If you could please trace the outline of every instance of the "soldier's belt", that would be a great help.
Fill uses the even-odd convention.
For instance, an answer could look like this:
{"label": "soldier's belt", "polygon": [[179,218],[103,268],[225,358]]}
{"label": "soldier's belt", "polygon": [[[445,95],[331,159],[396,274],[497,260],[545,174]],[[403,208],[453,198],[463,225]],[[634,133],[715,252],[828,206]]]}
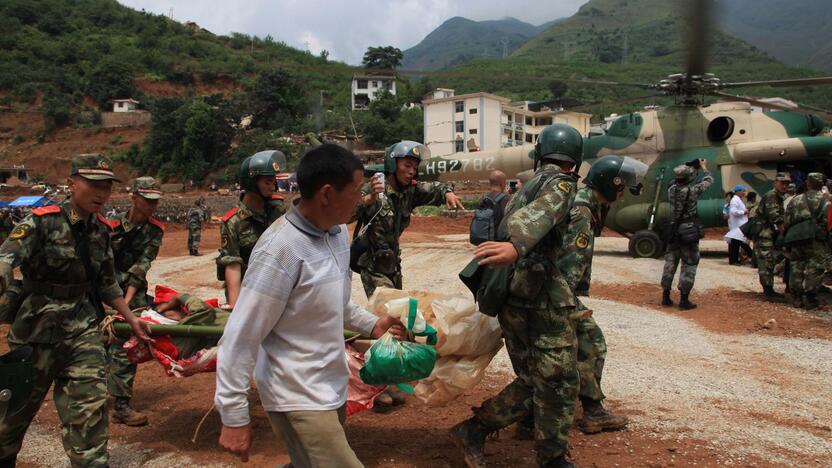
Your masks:
{"label": "soldier's belt", "polygon": [[23,284],[24,290],[33,295],[42,295],[57,299],[76,299],[85,295],[90,290],[89,283],[71,284],[57,284],[45,282],[40,282],[23,278]]}

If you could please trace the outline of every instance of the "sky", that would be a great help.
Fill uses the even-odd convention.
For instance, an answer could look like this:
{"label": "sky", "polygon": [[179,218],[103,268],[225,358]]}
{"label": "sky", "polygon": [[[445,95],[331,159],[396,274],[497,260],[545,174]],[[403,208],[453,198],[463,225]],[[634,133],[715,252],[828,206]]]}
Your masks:
{"label": "sky", "polygon": [[165,15],[172,13],[173,19],[181,22],[193,21],[217,35],[237,32],[264,37],[269,34],[276,40],[300,49],[308,49],[317,56],[323,49],[330,52],[330,58],[354,65],[359,64],[368,46],[394,46],[404,50],[415,45],[446,20],[459,15],[474,20],[500,19],[509,16],[537,25],[559,18],[570,16],[587,0],[324,0],[239,0],[235,2],[224,0],[118,0],[123,4],[132,8]]}

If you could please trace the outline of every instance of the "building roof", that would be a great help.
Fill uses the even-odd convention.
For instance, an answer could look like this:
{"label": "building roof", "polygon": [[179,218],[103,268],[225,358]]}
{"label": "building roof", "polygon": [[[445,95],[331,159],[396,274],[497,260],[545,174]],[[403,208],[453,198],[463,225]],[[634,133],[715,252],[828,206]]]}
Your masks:
{"label": "building roof", "polygon": [[511,103],[510,99],[506,98],[493,94],[485,92],[474,93],[451,96],[443,98],[435,99],[430,99],[423,101],[424,105],[434,104],[438,103],[463,100],[471,98],[484,97],[491,99],[497,100],[506,104]]}
{"label": "building roof", "polygon": [[354,73],[353,80],[360,79],[396,79],[397,76],[394,70],[376,70],[368,69],[361,73]]}
{"label": "building roof", "polygon": [[115,103],[120,102],[126,102],[135,104],[139,104],[139,101],[137,101],[131,98],[126,98],[128,99],[113,99],[110,101]]}

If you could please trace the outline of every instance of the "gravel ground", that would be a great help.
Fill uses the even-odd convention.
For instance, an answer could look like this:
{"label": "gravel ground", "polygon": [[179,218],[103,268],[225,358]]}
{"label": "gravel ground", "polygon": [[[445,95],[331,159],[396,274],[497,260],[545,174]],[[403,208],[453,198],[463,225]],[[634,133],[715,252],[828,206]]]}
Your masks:
{"label": "gravel ground", "polygon": [[[788,338],[753,334],[723,334],[710,332],[684,318],[648,308],[599,299],[587,299],[606,335],[609,348],[603,386],[611,402],[631,415],[632,428],[647,431],[661,438],[676,439],[689,437],[709,441],[714,447],[731,454],[725,464],[744,465],[746,455],[791,465],[832,466],[832,403],[828,397],[832,382],[832,343],[826,340]],[[431,244],[412,244],[404,248],[405,288],[447,293],[465,291],[456,274],[470,260],[472,248],[465,243],[465,236],[444,236],[446,242]],[[626,256],[626,238],[600,238],[592,274],[594,281],[624,285],[637,282],[657,283],[661,275],[662,260],[632,259]],[[151,273],[150,283],[161,282],[204,297],[219,297],[212,256],[167,258],[156,263]],[[697,291],[727,286],[749,291],[758,289],[755,269],[728,267],[726,258],[715,254],[726,250],[722,241],[705,241],[696,285]],[[57,431],[46,431],[36,423],[29,430],[20,459],[24,466],[67,466]],[[152,453],[137,446],[111,441],[112,466],[192,466],[188,458],[172,453]],[[504,349],[494,360],[489,370],[491,376],[507,378],[512,372]],[[367,304],[358,277],[354,277],[353,296],[357,302]],[[494,387],[494,378],[483,383]]]}

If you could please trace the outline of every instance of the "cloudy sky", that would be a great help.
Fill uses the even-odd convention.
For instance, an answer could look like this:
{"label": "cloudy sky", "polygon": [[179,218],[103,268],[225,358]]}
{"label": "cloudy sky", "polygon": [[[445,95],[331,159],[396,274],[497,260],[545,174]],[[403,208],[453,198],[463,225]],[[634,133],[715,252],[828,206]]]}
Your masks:
{"label": "cloudy sky", "polygon": [[558,18],[572,15],[585,0],[326,0],[243,0],[232,2],[222,0],[118,0],[123,4],[133,8],[168,15],[172,9],[174,19],[181,22],[192,21],[217,34],[240,32],[262,37],[270,33],[275,39],[301,49],[309,48],[315,55],[325,49],[329,51],[331,58],[358,65],[367,46],[393,45],[404,50],[418,43],[424,36],[451,17],[460,16],[476,20],[498,19],[509,16],[537,25]]}

